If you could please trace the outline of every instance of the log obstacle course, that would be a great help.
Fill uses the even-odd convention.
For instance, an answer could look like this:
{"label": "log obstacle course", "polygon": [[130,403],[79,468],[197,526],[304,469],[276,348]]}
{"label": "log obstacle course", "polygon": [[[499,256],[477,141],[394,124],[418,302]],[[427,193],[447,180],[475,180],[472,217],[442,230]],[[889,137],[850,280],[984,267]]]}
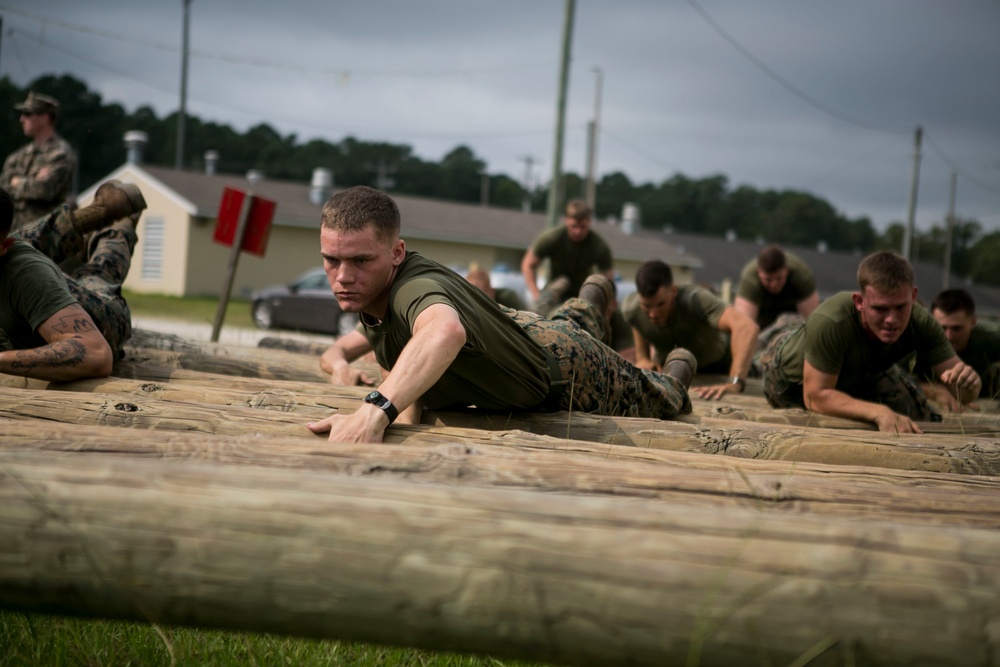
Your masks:
{"label": "log obstacle course", "polygon": [[384,445],[336,445],[310,433],[303,424],[336,411],[353,411],[367,390],[325,383],[313,350],[236,348],[139,335],[111,378],[53,386],[0,376],[0,546],[0,605],[12,609],[136,619],[151,622],[265,631],[484,653],[564,664],[894,664],[995,664],[1000,651],[1000,455],[997,414],[981,413],[950,417],[923,436],[887,437],[845,420],[828,421],[792,411],[769,411],[758,395],[720,403],[695,400],[695,412],[677,423],[563,413],[499,415],[471,411],[428,413],[422,426],[389,428]]}

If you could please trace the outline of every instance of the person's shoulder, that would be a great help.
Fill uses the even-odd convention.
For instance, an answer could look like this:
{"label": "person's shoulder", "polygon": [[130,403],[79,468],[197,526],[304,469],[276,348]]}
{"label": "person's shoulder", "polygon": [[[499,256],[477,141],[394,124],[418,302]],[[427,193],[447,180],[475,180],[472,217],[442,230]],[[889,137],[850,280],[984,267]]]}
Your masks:
{"label": "person's shoulder", "polygon": [[812,271],[805,261],[793,253],[785,251],[786,262],[790,272],[796,273],[800,273],[804,275],[812,275]]}
{"label": "person's shoulder", "polygon": [[42,144],[41,148],[45,154],[55,157],[60,156],[71,157],[74,153],[71,145],[67,140],[57,133],[55,133],[47,140]]}
{"label": "person's shoulder", "polygon": [[635,317],[636,317],[641,310],[639,303],[639,296],[637,292],[632,292],[626,296],[621,305],[622,315],[630,324]]}
{"label": "person's shoulder", "polygon": [[741,277],[741,281],[754,281],[759,282],[756,269],[758,259],[754,258],[745,263],[740,273]]}
{"label": "person's shoulder", "polygon": [[835,322],[850,318],[856,310],[853,301],[853,293],[849,291],[842,291],[822,301],[809,317],[807,322],[827,320]]}

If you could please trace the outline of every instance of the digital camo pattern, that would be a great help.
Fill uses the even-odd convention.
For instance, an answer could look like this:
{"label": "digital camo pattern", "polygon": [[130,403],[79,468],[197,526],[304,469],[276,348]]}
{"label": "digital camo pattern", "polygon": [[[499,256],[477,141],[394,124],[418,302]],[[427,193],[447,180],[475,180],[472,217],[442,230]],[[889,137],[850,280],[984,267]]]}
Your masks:
{"label": "digital camo pattern", "polygon": [[542,346],[558,362],[564,385],[559,408],[605,415],[669,419],[691,412],[691,404],[686,389],[674,378],[664,374],[637,368],[599,340],[604,335],[607,324],[593,304],[578,298],[566,301],[548,320],[528,312],[508,312],[536,342]]}
{"label": "digital camo pattern", "polygon": [[[45,216],[55,208],[66,203],[70,194],[75,164],[74,153],[68,142],[58,135],[54,135],[40,145],[30,142],[9,155],[5,161],[0,178],[0,185],[10,193],[14,203],[14,219],[12,229],[16,231]],[[11,185],[11,179],[16,176],[26,179],[15,185]]]}
{"label": "digital camo pattern", "polygon": [[131,335],[131,312],[121,293],[121,285],[127,275],[137,237],[134,222],[127,217],[85,239],[76,231],[68,208],[64,204],[12,235],[29,243],[58,264],[87,251],[83,263],[65,277],[68,290],[94,321],[118,358],[123,357],[123,346]]}

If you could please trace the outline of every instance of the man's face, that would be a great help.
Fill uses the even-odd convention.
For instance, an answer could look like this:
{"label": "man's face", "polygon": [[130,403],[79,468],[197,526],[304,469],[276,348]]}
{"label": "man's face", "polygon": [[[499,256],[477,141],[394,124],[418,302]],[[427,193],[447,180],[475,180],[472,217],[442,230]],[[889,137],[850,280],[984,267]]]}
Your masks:
{"label": "man's face", "polygon": [[23,133],[27,138],[34,138],[42,128],[48,125],[50,117],[46,114],[40,114],[34,113],[20,112],[20,121]]}
{"label": "man's face", "polygon": [[591,219],[588,217],[574,217],[566,216],[565,221],[570,242],[578,243],[584,241],[590,232],[591,224]]}
{"label": "man's face", "polygon": [[764,289],[773,294],[779,294],[785,285],[787,280],[789,270],[787,266],[773,272],[767,273],[758,269],[757,274]]}
{"label": "man's face", "polygon": [[916,298],[917,288],[911,285],[902,286],[890,292],[881,292],[869,285],[861,292],[855,292],[853,296],[854,304],[859,313],[863,327],[872,337],[887,345],[896,342],[907,327]]}
{"label": "man's face", "polygon": [[405,257],[405,246],[403,240],[386,241],[379,238],[373,226],[369,225],[359,232],[333,231],[326,228],[321,228],[321,252],[324,262],[324,267],[332,290],[343,311],[355,313],[365,311],[380,318],[384,315],[385,299],[397,268]]}
{"label": "man's face", "polygon": [[677,285],[671,285],[669,286],[660,286],[656,292],[650,297],[645,297],[638,294],[638,301],[641,309],[656,326],[664,326],[668,321],[673,312],[677,293]]}
{"label": "man's face", "polygon": [[976,317],[963,310],[959,310],[949,315],[938,309],[933,309],[932,314],[944,330],[946,336],[956,353],[960,353],[964,351],[968,344],[971,333],[976,323]]}

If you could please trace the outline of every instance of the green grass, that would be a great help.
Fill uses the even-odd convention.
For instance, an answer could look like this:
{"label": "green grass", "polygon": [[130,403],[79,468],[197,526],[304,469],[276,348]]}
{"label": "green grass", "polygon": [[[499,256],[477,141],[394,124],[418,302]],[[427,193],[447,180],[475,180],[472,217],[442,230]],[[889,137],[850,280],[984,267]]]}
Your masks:
{"label": "green grass", "polygon": [[[139,316],[168,318],[197,323],[214,324],[218,305],[218,297],[180,297],[157,294],[144,294],[123,290],[123,294],[133,314]],[[223,326],[236,327],[253,327],[249,301],[241,299],[229,299]]]}
{"label": "green grass", "polygon": [[242,667],[246,665],[275,665],[345,667],[417,666],[424,667],[527,667],[529,663],[450,653],[442,653],[329,640],[314,640],[263,634],[177,628],[161,628],[170,648],[152,626],[138,623],[88,620],[35,614],[0,612],[0,667],[9,667],[29,665],[43,667],[110,666],[171,666],[171,651],[177,666]]}

